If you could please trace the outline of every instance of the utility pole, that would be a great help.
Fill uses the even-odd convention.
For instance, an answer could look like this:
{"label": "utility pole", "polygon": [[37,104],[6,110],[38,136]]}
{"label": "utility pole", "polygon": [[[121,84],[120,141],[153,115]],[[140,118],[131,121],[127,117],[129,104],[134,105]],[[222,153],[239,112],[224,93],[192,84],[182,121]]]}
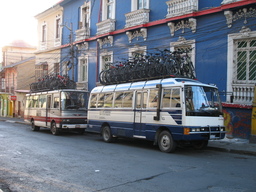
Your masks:
{"label": "utility pole", "polygon": [[72,73],[72,79],[74,82],[74,52],[73,37],[73,24],[71,23],[70,37],[71,51],[71,59]]}
{"label": "utility pole", "polygon": [[67,25],[59,25],[62,27],[66,27],[70,32],[70,49],[71,59],[72,75],[72,79],[74,82],[74,52],[73,37],[73,25],[71,21],[70,26],[69,28]]}

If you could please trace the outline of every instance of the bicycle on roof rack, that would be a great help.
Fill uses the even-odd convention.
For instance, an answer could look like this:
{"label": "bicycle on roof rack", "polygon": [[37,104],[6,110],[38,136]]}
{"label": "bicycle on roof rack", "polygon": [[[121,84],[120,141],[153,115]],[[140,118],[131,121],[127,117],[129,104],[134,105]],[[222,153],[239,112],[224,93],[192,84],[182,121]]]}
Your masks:
{"label": "bicycle on roof rack", "polygon": [[145,55],[137,53],[132,57],[128,60],[124,61],[118,61],[111,63],[106,64],[106,69],[102,70],[99,76],[99,80],[101,84],[106,85],[137,81],[142,80],[147,80],[163,78],[174,77],[184,77],[194,79],[196,78],[195,71],[193,64],[189,55],[188,54],[190,50],[183,51],[179,50],[172,52],[166,49],[162,50],[157,49],[157,52]]}

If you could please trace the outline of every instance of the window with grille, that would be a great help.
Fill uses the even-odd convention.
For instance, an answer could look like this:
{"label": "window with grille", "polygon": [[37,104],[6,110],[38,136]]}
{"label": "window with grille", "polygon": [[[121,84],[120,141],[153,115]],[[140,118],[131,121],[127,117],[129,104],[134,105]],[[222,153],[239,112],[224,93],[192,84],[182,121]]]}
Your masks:
{"label": "window with grille", "polygon": [[107,69],[109,69],[110,65],[112,61],[112,56],[110,55],[106,55],[102,56],[102,66],[101,64],[102,68],[101,66],[102,70]]}
{"label": "window with grille", "polygon": [[233,82],[236,83],[255,83],[256,79],[256,38],[253,39],[239,40],[234,41],[234,71]]}
{"label": "window with grille", "polygon": [[253,100],[254,94],[254,88],[256,81],[256,31],[251,31],[245,35],[242,31],[240,33],[228,34],[228,42],[227,75],[227,92],[230,93],[227,97],[227,102],[231,102],[239,104],[246,104],[251,105]]}

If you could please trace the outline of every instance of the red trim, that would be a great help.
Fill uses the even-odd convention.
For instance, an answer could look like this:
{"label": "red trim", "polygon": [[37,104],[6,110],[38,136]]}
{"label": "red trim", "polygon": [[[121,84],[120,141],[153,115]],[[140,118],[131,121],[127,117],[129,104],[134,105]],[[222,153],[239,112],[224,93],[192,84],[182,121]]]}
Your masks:
{"label": "red trim", "polygon": [[248,109],[252,109],[252,105],[240,104],[226,103],[222,103],[223,108],[224,107],[231,108],[235,108]]}

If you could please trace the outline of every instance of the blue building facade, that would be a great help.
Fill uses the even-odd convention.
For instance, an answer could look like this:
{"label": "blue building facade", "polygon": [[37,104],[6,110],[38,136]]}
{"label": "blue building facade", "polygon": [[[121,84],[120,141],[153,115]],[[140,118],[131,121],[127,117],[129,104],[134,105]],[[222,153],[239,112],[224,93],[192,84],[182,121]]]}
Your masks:
{"label": "blue building facade", "polygon": [[[78,86],[90,90],[99,83],[99,73],[105,68],[107,63],[128,59],[136,53],[144,54],[151,53],[166,49],[170,50],[183,49],[190,50],[190,55],[195,67],[197,79],[203,82],[216,84],[222,94],[226,116],[230,117],[235,114],[242,114],[241,109],[250,116],[253,97],[254,87],[256,79],[256,0],[217,0],[213,1],[203,0],[129,0],[125,1],[115,0],[63,0],[60,4],[63,8],[63,18],[62,45],[60,71],[68,73],[77,82]],[[247,132],[241,138],[250,138],[250,117],[242,129]],[[228,133],[232,136],[232,130],[237,124],[232,125],[229,120]]]}

